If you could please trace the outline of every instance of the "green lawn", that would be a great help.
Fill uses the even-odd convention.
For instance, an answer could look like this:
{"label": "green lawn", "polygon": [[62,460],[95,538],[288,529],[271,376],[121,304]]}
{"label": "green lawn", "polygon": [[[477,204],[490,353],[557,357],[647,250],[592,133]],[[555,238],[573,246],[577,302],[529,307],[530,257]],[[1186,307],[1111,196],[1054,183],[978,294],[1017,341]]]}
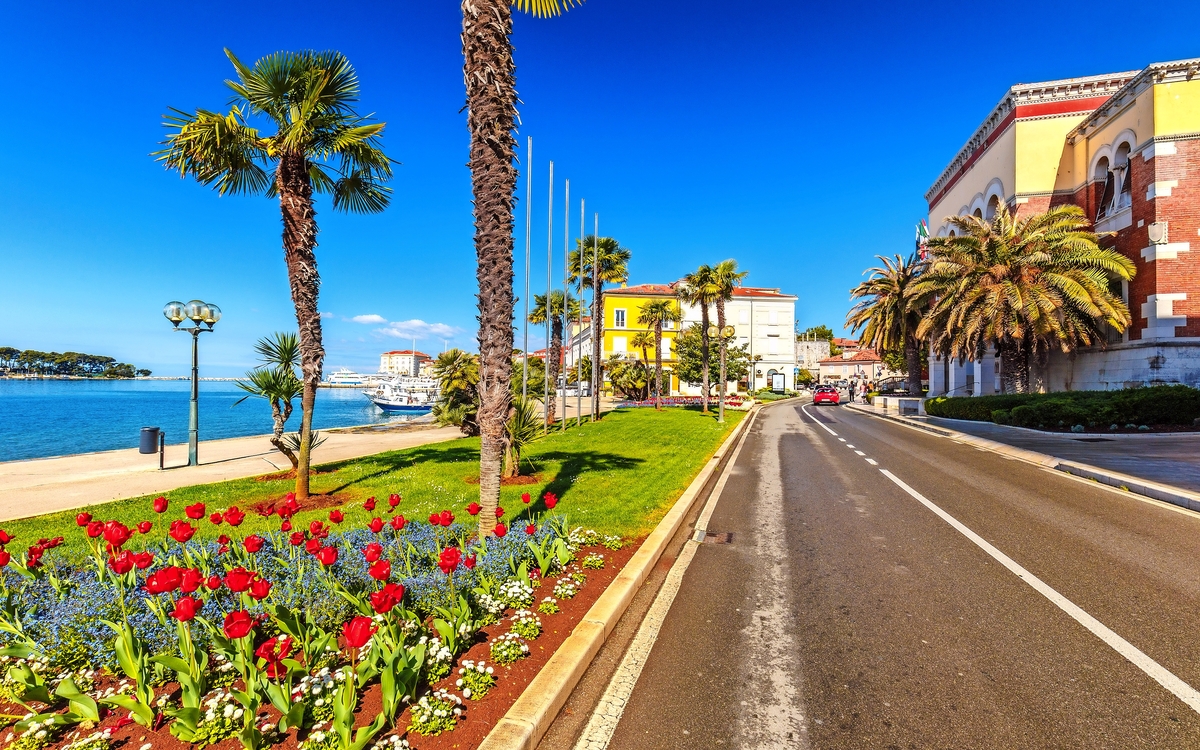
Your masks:
{"label": "green lawn", "polygon": [[[626,537],[643,536],[657,523],[715,451],[725,436],[746,414],[728,410],[726,425],[717,424],[714,415],[701,415],[698,410],[672,408],[659,412],[645,408],[614,411],[595,424],[588,424],[538,440],[526,453],[539,480],[537,484],[503,487],[501,501],[507,516],[545,510],[537,501],[547,490],[561,498],[555,512],[565,513],[572,524]],[[478,475],[479,439],[467,438],[320,466],[334,471],[312,477],[313,493],[332,493],[343,501],[346,525],[362,525],[374,515],[389,519],[388,496],[394,492],[403,496],[399,511],[409,520],[426,520],[430,513],[448,508],[460,519],[467,520],[466,505],[477,498],[477,485],[465,481]],[[209,512],[236,505],[248,514],[232,537],[278,528],[278,518],[262,519],[250,510],[256,504],[280,499],[294,486],[291,481],[261,481],[251,478],[176,489],[168,494],[172,508],[163,518],[180,518],[182,506],[203,500]],[[70,542],[76,534],[74,510],[9,522],[3,528],[19,538],[13,552],[40,537],[65,536]],[[129,525],[148,519],[157,523],[149,536],[160,539],[167,530],[150,508],[151,495],[107,503],[87,508],[97,520],[117,519]],[[231,530],[227,525],[214,526],[204,519],[196,536],[211,538]],[[296,517],[296,527],[327,515],[328,510],[304,510]],[[364,510],[360,503],[373,494],[379,503],[372,514]],[[536,502],[525,507],[519,498],[523,492],[531,492]],[[73,543],[62,550],[83,548]],[[526,462],[522,473],[532,471]]]}

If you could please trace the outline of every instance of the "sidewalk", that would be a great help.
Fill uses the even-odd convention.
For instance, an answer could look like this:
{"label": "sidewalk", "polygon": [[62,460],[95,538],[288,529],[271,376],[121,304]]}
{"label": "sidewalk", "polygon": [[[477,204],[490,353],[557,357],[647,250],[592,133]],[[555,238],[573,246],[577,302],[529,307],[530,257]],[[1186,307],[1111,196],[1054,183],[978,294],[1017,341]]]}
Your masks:
{"label": "sidewalk", "polygon": [[[202,441],[199,446],[200,466],[187,467],[187,445],[168,445],[165,452],[165,471],[158,470],[158,454],[144,455],[133,449],[100,452],[61,457],[0,463],[0,521],[86,506],[127,497],[166,492],[182,487],[290,470],[290,462],[273,448],[265,436]],[[462,436],[458,428],[408,424],[404,425],[331,429],[320,431],[327,440],[313,452],[313,464],[326,463],[454,439]]]}

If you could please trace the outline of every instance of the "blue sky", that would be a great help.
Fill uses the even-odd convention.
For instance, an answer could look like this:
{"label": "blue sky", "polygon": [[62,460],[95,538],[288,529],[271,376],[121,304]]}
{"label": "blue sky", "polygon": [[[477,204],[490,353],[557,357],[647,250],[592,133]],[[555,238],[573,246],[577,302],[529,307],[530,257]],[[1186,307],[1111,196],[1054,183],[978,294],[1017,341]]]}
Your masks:
{"label": "blue sky", "polygon": [[[294,326],[280,244],[278,206],[265,198],[228,197],[168,174],[148,155],[162,138],[161,115],[168,106],[222,108],[227,101],[225,45],[247,61],[280,49],[339,48],[355,63],[362,83],[362,108],[388,123],[384,146],[398,161],[392,206],[381,216],[344,216],[318,204],[327,371],[342,365],[374,371],[379,351],[412,344],[356,316],[377,316],[425,351],[475,346],[474,265],[457,2],[259,3],[24,3],[5,7],[0,37],[7,54],[10,86],[0,122],[0,346],[108,354],[167,375],[187,370],[187,341],[172,335],[159,310],[167,300],[201,298],[221,305],[226,317],[203,343],[203,375],[238,375],[253,363],[253,340]],[[561,273],[562,178],[572,180],[572,234],[578,234],[578,198],[600,214],[601,233],[616,236],[632,250],[631,282],[670,282],[700,263],[736,257],[753,283],[797,294],[799,322],[841,328],[850,289],[877,255],[910,252],[914,224],[926,214],[922,194],[1012,83],[1140,68],[1149,63],[1200,55],[1194,33],[1200,7],[1173,5],[1170,22],[1138,27],[1127,3],[1014,2],[1001,6],[945,2],[836,3],[591,0],[558,20],[517,17],[515,39],[522,122],[519,138],[534,137],[534,288],[545,287],[547,159],[556,162],[555,255]],[[518,207],[518,273],[524,252],[524,203]],[[1092,28],[1073,24],[1077,16],[1097,20]]]}

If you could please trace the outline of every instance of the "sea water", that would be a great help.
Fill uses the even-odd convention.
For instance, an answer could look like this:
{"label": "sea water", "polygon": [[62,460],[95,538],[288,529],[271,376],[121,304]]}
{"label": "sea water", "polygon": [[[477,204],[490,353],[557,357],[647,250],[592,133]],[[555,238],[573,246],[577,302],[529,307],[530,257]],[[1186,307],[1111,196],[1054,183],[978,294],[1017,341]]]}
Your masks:
{"label": "sea water", "polygon": [[[141,427],[156,426],[165,431],[167,444],[187,443],[190,381],[100,380],[0,380],[0,461],[7,461],[138,447]],[[252,397],[236,404],[247,394],[230,381],[202,381],[199,385],[199,437],[201,441],[266,434],[274,428],[269,405],[264,399]],[[421,415],[388,415],[370,403],[358,389],[348,388],[318,389],[313,419],[314,429],[404,421]],[[298,430],[301,416],[298,398],[286,428],[291,432]]]}

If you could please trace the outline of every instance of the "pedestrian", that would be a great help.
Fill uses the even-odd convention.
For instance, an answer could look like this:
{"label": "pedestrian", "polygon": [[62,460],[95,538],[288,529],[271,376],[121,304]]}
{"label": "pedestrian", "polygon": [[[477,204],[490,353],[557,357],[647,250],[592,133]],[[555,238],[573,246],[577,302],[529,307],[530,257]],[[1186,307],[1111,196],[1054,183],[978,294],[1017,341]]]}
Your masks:
{"label": "pedestrian", "polygon": [[849,384],[848,393],[848,399],[850,403],[854,402],[855,395],[857,388],[857,382],[853,379],[851,379]]}
{"label": "pedestrian", "polygon": [[863,381],[860,385],[860,389],[861,400],[863,404],[867,403],[867,395],[869,391],[869,385],[867,381]]}

